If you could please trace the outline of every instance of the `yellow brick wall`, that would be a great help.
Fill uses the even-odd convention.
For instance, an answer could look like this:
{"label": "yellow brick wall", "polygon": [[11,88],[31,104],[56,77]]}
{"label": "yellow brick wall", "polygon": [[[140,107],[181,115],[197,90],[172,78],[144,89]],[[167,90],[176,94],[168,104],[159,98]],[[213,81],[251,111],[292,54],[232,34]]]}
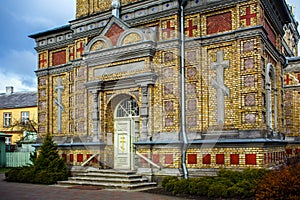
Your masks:
{"label": "yellow brick wall", "polygon": [[[18,141],[23,137],[23,131],[21,131],[21,127],[4,127],[4,113],[11,113],[11,125],[21,122],[21,113],[24,112],[29,112],[29,119],[36,123],[38,122],[38,111],[37,107],[26,107],[28,108],[24,108],[6,109],[1,109],[0,112],[0,132],[4,132],[12,135],[11,143],[14,144]],[[36,129],[38,128],[36,127],[35,127]]]}

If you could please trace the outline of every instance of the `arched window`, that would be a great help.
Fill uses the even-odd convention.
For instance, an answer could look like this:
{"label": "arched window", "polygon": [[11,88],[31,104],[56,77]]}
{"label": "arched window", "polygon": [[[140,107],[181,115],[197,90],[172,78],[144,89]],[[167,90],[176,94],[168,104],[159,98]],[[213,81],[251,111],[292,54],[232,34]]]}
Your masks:
{"label": "arched window", "polygon": [[137,103],[135,99],[132,98],[124,100],[118,105],[116,113],[116,117],[130,117],[139,116],[139,108]]}

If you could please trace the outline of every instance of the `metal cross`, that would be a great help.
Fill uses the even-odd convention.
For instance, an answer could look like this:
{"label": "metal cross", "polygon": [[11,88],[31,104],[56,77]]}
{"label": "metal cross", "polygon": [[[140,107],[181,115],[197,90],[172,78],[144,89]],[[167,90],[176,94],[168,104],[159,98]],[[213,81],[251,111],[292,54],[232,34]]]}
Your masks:
{"label": "metal cross", "polygon": [[123,153],[125,150],[125,145],[126,141],[125,136],[122,136],[120,137],[121,149]]}
{"label": "metal cross", "polygon": [[58,95],[57,99],[55,99],[55,103],[58,107],[58,123],[57,128],[58,126],[58,132],[61,132],[62,130],[62,111],[64,111],[64,107],[62,103],[62,93],[64,89],[64,86],[62,84],[62,79],[60,78],[58,78],[58,84],[55,88],[55,91],[57,91]]}
{"label": "metal cross", "polygon": [[217,122],[219,125],[224,124],[225,118],[225,100],[224,95],[229,96],[230,93],[229,88],[224,85],[224,68],[229,68],[229,60],[224,60],[224,52],[222,51],[217,51],[217,61],[212,63],[211,64],[211,69],[216,69],[216,80],[212,79],[211,78],[211,83],[213,87],[217,90]]}

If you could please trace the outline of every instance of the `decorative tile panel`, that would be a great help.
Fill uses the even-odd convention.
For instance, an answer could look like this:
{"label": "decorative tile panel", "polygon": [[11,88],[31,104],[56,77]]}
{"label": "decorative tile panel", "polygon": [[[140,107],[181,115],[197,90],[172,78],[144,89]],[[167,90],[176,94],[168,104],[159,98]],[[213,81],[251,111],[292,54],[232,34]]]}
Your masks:
{"label": "decorative tile panel", "polygon": [[66,52],[64,49],[63,51],[53,52],[52,55],[52,66],[56,66],[58,65],[65,64],[66,62]]}
{"label": "decorative tile panel", "polygon": [[227,13],[217,14],[219,15],[208,16],[206,20],[207,32],[207,34],[213,34],[228,31],[232,30],[232,16],[231,12],[225,12]]}

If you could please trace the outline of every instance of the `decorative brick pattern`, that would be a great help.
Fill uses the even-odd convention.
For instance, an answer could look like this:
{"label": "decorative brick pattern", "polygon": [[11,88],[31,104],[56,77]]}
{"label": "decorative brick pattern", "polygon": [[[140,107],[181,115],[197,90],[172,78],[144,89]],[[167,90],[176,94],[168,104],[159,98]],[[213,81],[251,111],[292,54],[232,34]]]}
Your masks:
{"label": "decorative brick pattern", "polygon": [[195,99],[191,99],[187,101],[187,110],[190,111],[195,111],[197,108],[197,100]]}
{"label": "decorative brick pattern", "polygon": [[173,158],[173,154],[165,154],[165,164],[173,164],[174,160]]}
{"label": "decorative brick pattern", "polygon": [[71,161],[69,162],[74,162],[74,155],[72,154],[68,155],[70,156],[69,160]]}
{"label": "decorative brick pattern", "polygon": [[256,122],[256,114],[254,113],[247,113],[245,114],[245,118],[244,122],[250,124],[248,123],[252,124]]}
{"label": "decorative brick pattern", "polygon": [[77,154],[77,162],[83,162],[83,154]]}
{"label": "decorative brick pattern", "polygon": [[164,94],[167,95],[173,94],[174,90],[174,88],[173,84],[165,84],[164,89]]}
{"label": "decorative brick pattern", "polygon": [[230,164],[233,165],[239,165],[239,154],[230,154]]}
{"label": "decorative brick pattern", "polygon": [[209,154],[203,154],[202,157],[202,163],[205,164],[211,164],[211,155]]}
{"label": "decorative brick pattern", "polygon": [[245,164],[248,165],[256,165],[257,164],[256,159],[256,154],[246,154],[245,157]]}
{"label": "decorative brick pattern", "polygon": [[207,34],[213,34],[232,30],[232,17],[231,12],[228,12],[224,13],[207,17],[206,22],[207,30]]}
{"label": "decorative brick pattern", "polygon": [[164,68],[163,70],[163,74],[164,78],[168,79],[173,78],[174,74],[174,70],[171,68]]}
{"label": "decorative brick pattern", "polygon": [[175,110],[174,109],[174,102],[171,100],[167,101],[165,101],[165,111],[167,112]]}
{"label": "decorative brick pattern", "polygon": [[166,52],[162,55],[164,55],[163,61],[165,62],[163,63],[168,63],[173,61],[174,59],[174,54],[171,52]]}
{"label": "decorative brick pattern", "polygon": [[189,18],[185,24],[185,35],[189,37],[195,37],[197,34],[198,25],[197,24],[197,18],[191,18],[190,20]]}
{"label": "decorative brick pattern", "polygon": [[52,66],[56,66],[58,65],[65,64],[66,62],[66,51],[64,50],[62,51],[60,51],[52,53]]}
{"label": "decorative brick pattern", "polygon": [[216,154],[216,164],[225,164],[225,155],[223,154]]}
{"label": "decorative brick pattern", "polygon": [[195,67],[191,67],[187,68],[187,77],[190,79],[196,78],[197,72],[197,68]]}
{"label": "decorative brick pattern", "polygon": [[172,127],[174,124],[174,117],[166,117],[165,120],[165,127]]}
{"label": "decorative brick pattern", "polygon": [[47,58],[47,54],[45,53],[41,53],[39,56],[39,68],[42,68],[47,67],[48,63]]}
{"label": "decorative brick pattern", "polygon": [[244,60],[244,68],[245,70],[249,70],[253,69],[255,65],[254,66],[255,62],[254,64],[254,58],[248,58]]}
{"label": "decorative brick pattern", "polygon": [[188,158],[187,161],[188,159],[188,164],[197,164],[197,154],[188,154]]}
{"label": "decorative brick pattern", "polygon": [[186,61],[192,63],[193,63],[197,61],[197,57],[196,53],[197,55],[196,51],[189,51],[187,52]]}
{"label": "decorative brick pattern", "polygon": [[81,42],[77,42],[76,54],[77,58],[80,58],[84,52],[84,45],[85,45],[83,41],[79,41]]}
{"label": "decorative brick pattern", "polygon": [[118,40],[120,36],[124,31],[120,26],[114,23],[105,35],[107,37],[111,40],[113,46],[116,46]]}
{"label": "decorative brick pattern", "polygon": [[254,41],[253,40],[249,40],[249,41],[243,43],[243,51],[244,53],[249,52],[255,51],[254,50]]}
{"label": "decorative brick pattern", "polygon": [[255,106],[256,105],[255,94],[247,94],[244,98],[245,106]]}
{"label": "decorative brick pattern", "polygon": [[160,164],[160,155],[158,154],[153,154],[153,162],[158,164],[159,162]]}
{"label": "decorative brick pattern", "polygon": [[257,16],[257,14],[253,12],[254,11],[250,9],[253,8],[249,6],[247,7],[243,10],[242,11],[242,17],[241,15],[240,19],[242,22],[242,26],[250,26],[252,21],[255,21]]}
{"label": "decorative brick pattern", "polygon": [[271,41],[274,46],[276,46],[277,42],[276,41],[276,35],[269,24],[270,23],[265,23],[265,28],[268,34],[268,37],[270,41]]}
{"label": "decorative brick pattern", "polygon": [[197,117],[191,116],[193,117],[187,117],[188,126],[190,127],[194,127],[197,126]]}
{"label": "decorative brick pattern", "polygon": [[255,85],[255,76],[253,75],[249,75],[245,77],[244,78],[244,86],[247,87],[254,87]]}
{"label": "decorative brick pattern", "polygon": [[170,20],[162,22],[162,38],[165,39],[173,38],[176,35],[174,34],[175,30],[174,22],[173,20]]}

